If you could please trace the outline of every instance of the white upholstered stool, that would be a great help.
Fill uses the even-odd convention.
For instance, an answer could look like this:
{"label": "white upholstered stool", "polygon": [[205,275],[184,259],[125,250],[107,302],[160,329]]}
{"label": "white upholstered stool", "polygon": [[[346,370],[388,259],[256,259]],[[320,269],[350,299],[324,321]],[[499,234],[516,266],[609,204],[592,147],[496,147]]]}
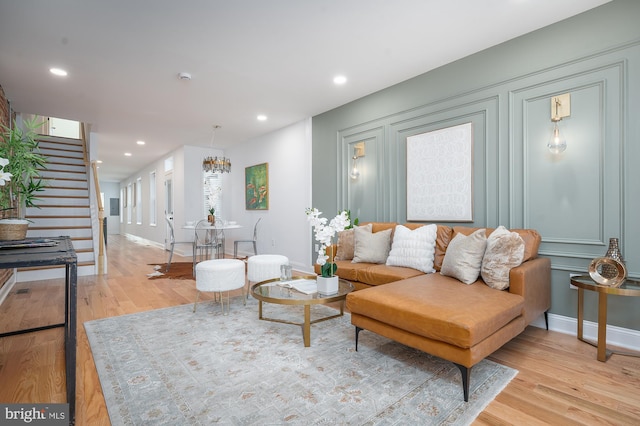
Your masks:
{"label": "white upholstered stool", "polygon": [[266,254],[264,255],[255,255],[248,258],[247,263],[247,277],[249,284],[264,281],[266,280],[280,277],[280,265],[289,265],[289,261],[287,257],[282,255],[274,255]]}
{"label": "white upholstered stool", "polygon": [[193,311],[196,312],[197,303],[201,291],[215,292],[219,295],[222,307],[223,314],[225,314],[223,292],[227,291],[227,314],[229,311],[229,291],[242,288],[242,295],[243,301],[246,305],[246,300],[244,295],[245,279],[245,265],[241,260],[233,259],[217,259],[199,262],[196,266],[196,285],[197,293]]}

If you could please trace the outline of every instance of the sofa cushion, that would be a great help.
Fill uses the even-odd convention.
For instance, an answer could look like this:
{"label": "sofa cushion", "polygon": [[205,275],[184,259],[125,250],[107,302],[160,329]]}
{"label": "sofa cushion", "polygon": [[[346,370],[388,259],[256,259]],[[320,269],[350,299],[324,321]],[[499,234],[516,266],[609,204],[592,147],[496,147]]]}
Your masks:
{"label": "sofa cushion", "polygon": [[508,231],[505,227],[501,226],[492,232],[487,239],[487,246],[482,260],[481,273],[482,279],[489,287],[500,290],[503,290],[509,287],[509,273],[511,269],[520,265],[524,257],[524,249],[525,243],[518,233]]}
{"label": "sofa cushion", "polygon": [[[354,256],[354,228],[353,228],[338,232],[338,240],[337,249],[335,257],[335,260],[352,260]],[[371,232],[372,228],[372,224],[367,224],[360,227]]]}
{"label": "sofa cushion", "polygon": [[440,274],[456,278],[466,284],[473,284],[478,278],[486,245],[485,229],[479,229],[468,236],[461,233],[457,234],[450,242],[444,258]]}
{"label": "sofa cushion", "polygon": [[524,300],[521,296],[507,292],[495,291],[480,281],[470,285],[466,285],[452,278],[436,274],[427,274],[412,278],[347,294],[346,303],[347,309],[352,313],[362,315],[424,337],[445,342],[464,348],[471,348],[523,314]]}
{"label": "sofa cushion", "polygon": [[[423,272],[410,268],[396,266],[380,265],[375,265],[369,264],[369,267],[358,269],[356,273],[357,281],[372,286],[390,283],[396,281],[421,275],[423,275]],[[365,264],[356,264],[360,266]]]}
{"label": "sofa cushion", "polygon": [[[358,276],[358,270],[365,269],[371,266],[371,264],[361,263],[353,263],[347,259],[342,261],[336,261],[337,268],[336,273],[340,278],[350,281],[359,281]],[[316,273],[320,274],[320,270],[319,265],[316,265]]]}
{"label": "sofa cushion", "polygon": [[[453,236],[453,228],[449,227],[449,226],[437,224],[436,241],[435,247],[434,262],[434,268],[436,272],[440,272],[442,264],[446,251],[448,245]],[[423,226],[427,226],[425,224],[417,223],[405,223],[404,226],[410,229],[416,229]]]}
{"label": "sofa cushion", "polygon": [[434,273],[433,266],[437,226],[433,224],[420,227],[412,230],[402,225],[397,225],[395,229],[392,245],[387,259],[386,264],[392,266],[399,266],[412,268],[425,273]]}
{"label": "sofa cushion", "polygon": [[391,242],[391,229],[371,233],[358,227],[359,228],[354,228],[355,234],[354,254],[353,263],[373,263],[380,264],[385,263],[389,253]]}
{"label": "sofa cushion", "polygon": [[[519,234],[525,243],[524,257],[523,262],[533,259],[537,257],[539,248],[541,241],[541,236],[536,230],[530,229],[511,229],[511,231]],[[453,229],[453,238],[459,233],[466,235],[468,235],[482,228],[477,228],[462,226],[455,226]],[[494,228],[486,228],[486,236],[489,237]]]}

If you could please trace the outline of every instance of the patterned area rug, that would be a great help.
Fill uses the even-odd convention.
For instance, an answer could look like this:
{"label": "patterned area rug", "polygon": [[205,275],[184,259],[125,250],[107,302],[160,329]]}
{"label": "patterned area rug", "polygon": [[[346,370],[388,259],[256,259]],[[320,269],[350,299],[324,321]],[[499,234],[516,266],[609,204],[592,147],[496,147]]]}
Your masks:
{"label": "patterned area rug", "polygon": [[[469,403],[463,401],[460,371],[452,364],[366,331],[361,332],[358,353],[354,348],[354,331],[349,315],[311,325],[311,348],[303,347],[301,326],[257,320],[257,301],[250,299],[244,307],[240,297],[231,301],[231,314],[222,315],[219,303],[201,302],[196,313],[192,312],[193,304],[92,321],[85,324],[112,425],[210,425],[272,425],[276,424],[309,425],[469,424],[517,374],[516,370],[485,360],[472,369]],[[264,304],[265,317],[302,321],[303,312],[300,306]],[[312,320],[336,312],[329,307],[314,305],[312,309]]]}

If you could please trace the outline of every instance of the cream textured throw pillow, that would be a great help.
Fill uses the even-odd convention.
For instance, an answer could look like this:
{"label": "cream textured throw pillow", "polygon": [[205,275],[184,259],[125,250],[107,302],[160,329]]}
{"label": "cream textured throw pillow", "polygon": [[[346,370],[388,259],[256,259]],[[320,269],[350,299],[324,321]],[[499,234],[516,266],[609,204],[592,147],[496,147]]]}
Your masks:
{"label": "cream textured throw pillow", "polygon": [[[355,242],[354,229],[356,228],[351,228],[338,233],[338,246],[336,252],[335,260],[352,260],[354,256],[354,246]],[[358,227],[362,228],[370,233],[372,232],[372,225],[371,223]]]}
{"label": "cream textured throw pillow", "polygon": [[351,263],[372,263],[381,264],[385,263],[390,250],[392,229],[371,233],[358,227],[354,229],[355,240],[354,249],[354,257]]}
{"label": "cream textured throw pillow", "polygon": [[525,244],[521,236],[515,232],[511,232],[501,225],[491,233],[487,239],[487,245],[482,262],[481,271],[482,278],[487,285],[494,289],[503,290],[509,287],[509,273],[511,269],[520,265],[523,261]]}
{"label": "cream textured throw pillow", "polygon": [[412,268],[427,273],[432,273],[436,271],[433,268],[437,227],[434,223],[411,230],[403,225],[397,225],[395,229],[391,250],[386,262],[387,265],[407,267]]}
{"label": "cream textured throw pillow", "polygon": [[466,284],[472,284],[477,280],[480,273],[481,265],[487,242],[485,229],[480,229],[467,236],[459,233],[452,239],[447,248],[441,269],[441,274],[455,278]]}

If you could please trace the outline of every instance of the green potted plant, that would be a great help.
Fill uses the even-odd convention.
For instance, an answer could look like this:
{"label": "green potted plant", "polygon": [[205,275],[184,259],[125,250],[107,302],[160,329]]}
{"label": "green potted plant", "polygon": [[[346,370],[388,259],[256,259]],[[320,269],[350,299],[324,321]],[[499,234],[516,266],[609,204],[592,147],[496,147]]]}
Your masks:
{"label": "green potted plant", "polygon": [[46,166],[46,157],[39,152],[39,143],[36,139],[35,129],[41,126],[35,120],[25,120],[20,128],[15,122],[13,128],[2,125],[2,141],[0,141],[0,152],[2,180],[0,184],[0,209],[3,213],[4,219],[0,219],[0,240],[16,240],[25,238],[29,221],[24,218],[25,207],[37,207],[35,203],[37,200],[36,193],[44,189],[45,182],[41,179],[39,170]]}

